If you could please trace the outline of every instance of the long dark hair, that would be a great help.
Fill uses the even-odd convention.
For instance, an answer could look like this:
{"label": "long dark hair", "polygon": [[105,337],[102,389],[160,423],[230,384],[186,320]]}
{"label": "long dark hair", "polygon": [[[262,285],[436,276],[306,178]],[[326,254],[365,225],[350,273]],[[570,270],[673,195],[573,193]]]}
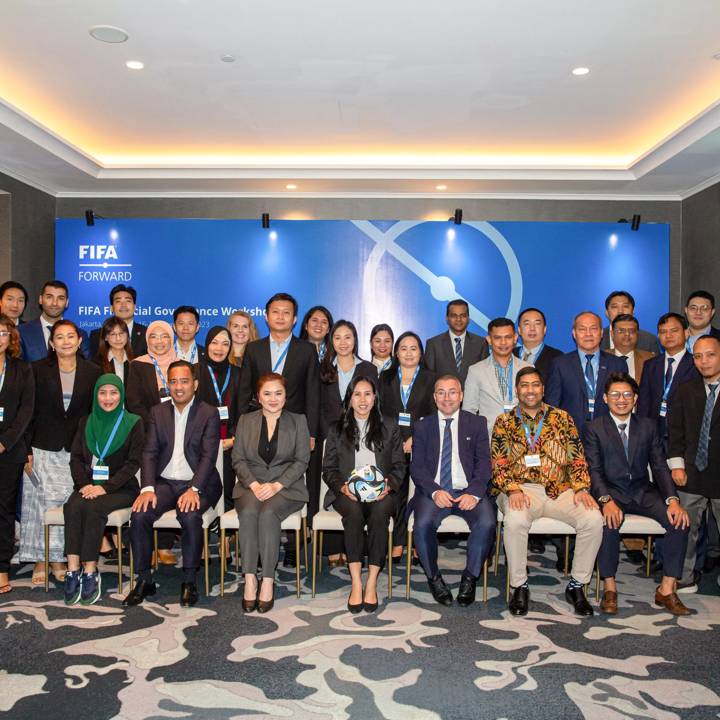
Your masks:
{"label": "long dark hair", "polygon": [[342,327],[347,327],[352,332],[354,340],[353,353],[356,356],[358,352],[358,337],[355,325],[350,321],[342,319],[334,323],[328,334],[329,339],[327,343],[326,350],[323,360],[320,365],[320,376],[321,382],[328,383],[332,383],[338,380],[338,374],[336,366],[333,364],[337,354],[333,344],[332,338],[337,330]]}
{"label": "long dark hair", "polygon": [[392,329],[387,323],[381,323],[374,326],[371,331],[370,336],[370,356],[372,359],[374,355],[372,349],[372,340],[376,334],[382,331],[387,332],[391,338],[391,342],[394,341],[394,334]]}
{"label": "long dark hair", "polygon": [[343,412],[337,424],[338,436],[345,439],[357,452],[360,442],[359,429],[350,400],[357,385],[362,382],[368,383],[372,388],[375,399],[373,407],[369,415],[365,440],[366,447],[373,451],[381,451],[383,447],[383,420],[378,401],[377,383],[375,379],[370,377],[359,376],[352,379],[347,389],[343,403]]}
{"label": "long dark hair", "polygon": [[114,364],[108,357],[110,350],[110,346],[106,339],[108,335],[112,332],[114,328],[118,327],[128,335],[124,349],[129,362],[135,358],[131,347],[129,330],[125,321],[119,318],[113,316],[106,319],[101,327],[98,348],[95,360],[104,373],[114,373]]}
{"label": "long dark hair", "polygon": [[[304,315],[301,325],[301,330],[299,335],[299,339],[309,341],[309,338],[306,326],[309,320],[315,312],[320,312],[325,315],[328,323],[328,328],[332,327],[334,322],[332,314],[329,309],[321,305],[317,305],[310,308]],[[329,329],[323,340],[327,348],[329,341],[330,332]]]}
{"label": "long dark hair", "polygon": [[423,367],[424,349],[421,338],[414,331],[406,331],[400,335],[394,344],[392,358],[392,363],[389,369],[383,372],[397,373],[397,370],[400,364],[397,354],[400,346],[403,340],[409,337],[415,339],[419,347],[420,355],[418,365]]}

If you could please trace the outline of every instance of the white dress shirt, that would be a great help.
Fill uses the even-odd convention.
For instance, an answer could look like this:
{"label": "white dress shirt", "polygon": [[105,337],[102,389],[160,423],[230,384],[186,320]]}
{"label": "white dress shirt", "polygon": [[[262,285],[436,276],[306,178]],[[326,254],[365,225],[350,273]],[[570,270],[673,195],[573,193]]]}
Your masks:
{"label": "white dress shirt", "polygon": [[[453,490],[461,490],[467,488],[468,484],[466,476],[460,459],[459,452],[458,434],[459,430],[459,418],[460,410],[458,409],[452,416],[451,430],[452,444],[452,484]],[[440,457],[438,461],[438,466],[435,478],[435,483],[440,486],[442,447],[446,424],[445,421],[447,419],[442,413],[438,412],[438,426],[440,437]]]}
{"label": "white dress shirt", "polygon": [[448,333],[451,339],[451,343],[453,356],[455,356],[456,343],[455,340],[460,338],[460,343],[461,351],[464,355],[464,347],[467,331],[465,331],[460,335],[454,334],[452,330],[449,330]]}
{"label": "white dress shirt", "polygon": [[286,348],[288,348],[292,338],[292,334],[287,337],[285,341],[278,343],[270,336],[271,368],[275,373],[282,374],[287,357],[287,352],[277,367],[276,364],[282,355]]}
{"label": "white dress shirt", "polygon": [[625,431],[629,441],[630,423],[631,421],[629,417],[627,419],[623,420],[619,418],[612,413],[610,413],[610,417],[614,422],[617,428],[618,434],[620,434],[621,430],[619,426],[622,424],[626,424]]}
{"label": "white dress shirt", "polygon": [[114,372],[124,384],[124,362],[128,359],[126,354],[123,350],[123,357],[122,361],[118,361],[110,350],[108,354],[108,360],[113,364]]}
{"label": "white dress shirt", "polygon": [[184,448],[185,432],[190,409],[194,403],[195,397],[189,403],[180,413],[173,400],[174,424],[175,422],[173,452],[170,460],[168,464],[161,473],[162,477],[169,480],[188,481],[192,479],[194,474],[185,457]]}
{"label": "white dress shirt", "polygon": [[672,378],[674,382],[675,374],[680,363],[687,351],[684,346],[681,351],[674,355],[665,354],[663,377],[667,371],[669,358],[675,359],[672,367]]}
{"label": "white dress shirt", "polygon": [[622,353],[614,347],[614,352],[616,356],[621,357],[625,357],[627,362],[628,373],[633,379],[637,381],[635,374],[635,366],[634,349],[628,353]]}

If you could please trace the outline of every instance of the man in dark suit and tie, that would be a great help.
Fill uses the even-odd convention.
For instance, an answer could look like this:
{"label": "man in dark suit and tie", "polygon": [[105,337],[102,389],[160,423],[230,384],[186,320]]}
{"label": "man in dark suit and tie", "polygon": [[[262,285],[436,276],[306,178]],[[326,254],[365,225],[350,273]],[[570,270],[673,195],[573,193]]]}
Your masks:
{"label": "man in dark suit and tie", "polygon": [[699,576],[694,570],[698,532],[703,514],[709,505],[716,521],[720,526],[720,408],[720,404],[717,400],[720,390],[720,339],[709,335],[696,339],[693,350],[694,363],[701,377],[692,379],[679,387],[668,413],[668,466],[672,469],[672,479],[678,487],[680,499],[690,517],[690,530],[684,564],[683,577],[678,586],[678,592],[692,593],[697,591]]}
{"label": "man in dark suit and tie", "polygon": [[[604,520],[603,540],[598,555],[599,572],[604,581],[604,591],[600,609],[609,614],[617,614],[617,588],[615,578],[618,565],[620,542],[619,530],[627,513],[651,517],[665,528],[662,580],[655,593],[655,604],[665,608],[674,615],[687,615],[691,613],[681,602],[676,592],[677,580],[681,578],[688,537],[689,517],[681,505],[667,465],[655,421],[632,414],[638,395],[638,385],[628,373],[613,373],[608,376],[605,387],[605,399],[610,413],[585,424],[583,442],[591,478],[592,492],[602,509]],[[648,465],[652,471],[652,482],[648,471]]]}
{"label": "man in dark suit and tie", "polygon": [[545,391],[545,402],[568,412],[572,417],[580,433],[585,422],[608,414],[608,408],[603,398],[606,379],[610,372],[627,372],[627,365],[624,359],[600,350],[601,331],[601,318],[593,311],[584,311],[575,316],[572,333],[577,345],[577,350],[561,355],[554,360]]}
{"label": "man in dark suit and tie", "polygon": [[[21,340],[22,358],[30,362],[42,359],[47,357],[50,331],[55,322],[63,318],[63,314],[69,305],[69,295],[67,285],[58,279],[45,282],[38,300],[41,310],[40,318],[19,325]],[[80,328],[81,344],[81,352],[85,358],[89,358],[89,346],[87,334]]]}
{"label": "man in dark suit and tie", "polygon": [[[134,316],[136,308],[137,294],[135,288],[122,284],[118,284],[111,289],[109,295],[110,303],[114,317],[124,321],[128,327],[130,341],[134,356],[138,357],[147,353],[146,333],[147,327],[135,321]],[[101,328],[92,331],[90,335],[90,351],[93,358],[97,355],[100,339]]]}
{"label": "man in dark suit and tie", "polygon": [[142,489],[132,508],[130,535],[133,556],[138,572],[136,584],[122,603],[126,606],[135,606],[156,592],[151,566],[153,523],[167,511],[177,507],[177,518],[182,528],[183,582],[181,588],[180,605],[193,606],[198,598],[196,582],[203,545],[202,516],[207,509],[216,505],[222,493],[222,483],[216,466],[220,444],[220,422],[217,408],[195,398],[198,383],[192,364],[181,359],[170,364],[167,376],[172,401],[153,406],[150,411],[142,465]]}
{"label": "man in dark suit and tie", "polygon": [[552,363],[555,358],[562,355],[562,351],[546,344],[545,339],[547,328],[545,314],[539,308],[526,308],[519,314],[517,325],[518,332],[523,344],[515,349],[514,354],[534,366],[540,374],[545,384],[547,381]]}
{"label": "man in dark suit and tie", "polygon": [[436,601],[444,605],[452,605],[453,596],[438,569],[437,560],[438,551],[437,530],[443,519],[451,514],[460,515],[470,528],[467,544],[467,560],[461,579],[457,599],[459,605],[468,606],[475,601],[476,583],[483,565],[493,548],[496,522],[496,506],[488,491],[491,475],[488,432],[485,418],[461,410],[463,394],[459,379],[451,375],[444,375],[435,382],[434,397],[438,412],[421,419],[414,425],[413,446],[410,474],[416,490],[411,507],[414,517],[415,542],[420,562],[426,574],[431,592]]}
{"label": "man in dark suit and tie", "polygon": [[[624,290],[618,290],[610,293],[605,300],[605,313],[611,326],[603,328],[601,344],[601,349],[606,350],[610,350],[614,349],[614,341],[611,332],[612,321],[619,315],[624,314],[634,315],[635,305],[635,300],[631,294]],[[638,328],[636,347],[641,350],[656,353],[658,349],[657,344],[657,338],[647,331]]]}
{"label": "man in dark suit and tie", "polygon": [[704,290],[698,290],[690,293],[687,300],[684,310],[689,324],[689,333],[687,345],[690,352],[693,351],[694,342],[700,337],[708,335],[720,338],[720,330],[712,326],[712,321],[715,315],[715,299],[714,295]]}
{"label": "man in dark suit and tie", "polygon": [[449,302],[446,309],[446,320],[449,330],[427,340],[425,349],[424,362],[426,367],[438,376],[447,375],[453,375],[459,378],[463,388],[470,366],[488,357],[489,352],[487,343],[485,339],[467,330],[470,320],[468,303],[461,299],[456,299]]}

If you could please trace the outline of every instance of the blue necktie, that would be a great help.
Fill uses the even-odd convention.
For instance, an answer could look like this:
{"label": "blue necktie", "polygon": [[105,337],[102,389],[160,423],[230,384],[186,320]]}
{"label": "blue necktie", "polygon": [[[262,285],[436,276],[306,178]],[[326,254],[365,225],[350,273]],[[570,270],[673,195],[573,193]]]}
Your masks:
{"label": "blue necktie", "polygon": [[452,439],[451,428],[452,418],[448,418],[444,420],[446,424],[444,431],[443,441],[441,454],[440,475],[440,485],[442,489],[452,493]]}
{"label": "blue necktie", "polygon": [[594,370],[592,364],[593,354],[585,354],[586,359],[585,374],[587,379],[589,387],[594,388],[595,384]]}
{"label": "blue necktie", "polygon": [[673,374],[673,370],[672,366],[675,361],[675,358],[668,358],[668,364],[667,369],[665,375],[665,387],[669,387],[672,381]]}
{"label": "blue necktie", "polygon": [[625,453],[627,459],[629,459],[628,438],[626,431],[627,423],[622,423],[617,426],[620,431],[620,436],[623,446]]}
{"label": "blue necktie", "polygon": [[698,471],[703,472],[708,466],[708,454],[710,435],[710,427],[714,407],[715,395],[718,385],[718,383],[708,385],[709,391],[706,401],[700,433],[697,452],[695,460],[695,464]]}
{"label": "blue necktie", "polygon": [[455,339],[455,360],[457,369],[459,370],[462,362],[462,350],[461,339],[456,337]]}

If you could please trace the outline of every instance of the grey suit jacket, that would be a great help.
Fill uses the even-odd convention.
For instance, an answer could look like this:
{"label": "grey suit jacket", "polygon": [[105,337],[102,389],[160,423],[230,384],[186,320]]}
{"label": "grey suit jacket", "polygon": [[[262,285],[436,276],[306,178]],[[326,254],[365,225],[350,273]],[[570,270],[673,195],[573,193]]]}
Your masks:
{"label": "grey suit jacket", "polygon": [[[651,333],[642,329],[640,329],[638,333],[638,341],[635,348],[657,354],[661,349],[657,337]],[[610,344],[609,327],[604,327],[600,346],[602,350],[610,351]]]}
{"label": "grey suit jacket", "polygon": [[238,480],[233,492],[233,498],[240,497],[241,491],[240,486],[247,488],[255,481],[262,483],[279,482],[283,485],[282,496],[288,500],[306,502],[309,498],[305,482],[305,475],[310,457],[310,436],[305,416],[284,410],[279,418],[277,450],[275,456],[269,465],[259,456],[258,449],[262,423],[262,409],[241,416],[238,423],[232,453],[232,464]]}
{"label": "grey suit jacket", "polygon": [[465,338],[462,361],[459,370],[456,365],[454,347],[448,331],[427,340],[424,358],[424,365],[438,377],[445,375],[453,375],[459,378],[462,385],[465,383],[470,366],[488,357],[489,352],[486,340],[480,336],[468,331]]}

